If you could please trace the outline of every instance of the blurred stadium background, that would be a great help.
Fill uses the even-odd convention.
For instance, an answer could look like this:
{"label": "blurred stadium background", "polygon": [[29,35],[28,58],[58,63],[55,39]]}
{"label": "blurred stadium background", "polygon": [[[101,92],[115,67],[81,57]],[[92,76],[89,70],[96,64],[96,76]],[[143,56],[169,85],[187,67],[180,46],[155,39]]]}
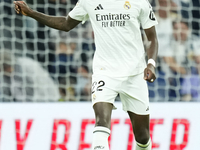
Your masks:
{"label": "blurred stadium background", "polygon": [[[0,64],[1,70],[0,83],[0,101],[5,102],[21,101],[25,102],[52,101],[90,101],[90,89],[91,83],[90,79],[92,72],[91,68],[92,59],[95,49],[93,33],[90,22],[80,25],[68,33],[52,29],[41,24],[30,18],[16,14],[13,8],[13,1],[9,0],[0,0],[0,47],[1,51]],[[157,79],[153,84],[149,84],[150,101],[154,102],[161,101],[200,101],[200,80],[199,75],[200,65],[200,32],[199,28],[200,24],[200,2],[197,0],[150,0],[159,22],[157,29],[159,44],[159,50],[157,68]],[[75,5],[77,1],[73,0],[26,0],[30,7],[46,14],[60,16],[66,16]],[[144,34],[144,45],[147,50],[149,48]]]}
{"label": "blurred stadium background", "polygon": [[[68,33],[52,29],[41,24],[30,18],[15,14],[13,0],[0,0],[0,102],[2,102],[0,106],[0,148],[3,150],[50,150],[68,150],[83,150],[91,148],[91,138],[94,122],[94,116],[91,107],[90,93],[92,69],[92,59],[95,49],[93,33],[91,25],[89,21],[82,25],[81,24]],[[150,0],[156,15],[159,23],[156,27],[159,43],[159,50],[157,64],[157,80],[153,83],[148,83],[152,112],[152,117],[150,123],[151,136],[153,143],[153,148],[160,150],[191,150],[198,149],[200,131],[199,127],[200,123],[199,118],[200,111],[199,107],[200,97],[200,20],[200,0]],[[112,148],[132,150],[133,144],[133,139],[132,129],[126,115],[120,112],[121,108],[113,112],[114,120],[112,120],[113,129]],[[75,5],[77,0],[26,0],[30,7],[46,14],[60,16],[66,16]],[[144,34],[142,34],[146,50],[149,44]],[[31,103],[33,102],[59,102],[57,103]],[[119,142],[118,136],[122,139],[127,139]],[[31,102],[29,103],[12,103],[14,102]],[[194,102],[192,103],[179,103],[181,102]],[[119,97],[115,101],[120,101]],[[121,134],[121,130],[126,131]]]}

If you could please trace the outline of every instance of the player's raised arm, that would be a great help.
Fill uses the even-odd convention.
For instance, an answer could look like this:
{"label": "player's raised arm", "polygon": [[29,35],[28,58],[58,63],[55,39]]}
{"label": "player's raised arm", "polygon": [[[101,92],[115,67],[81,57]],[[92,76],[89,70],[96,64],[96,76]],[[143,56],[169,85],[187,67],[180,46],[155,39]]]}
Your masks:
{"label": "player's raised arm", "polygon": [[145,29],[145,33],[147,37],[148,41],[150,41],[150,46],[147,51],[148,63],[147,67],[144,72],[144,79],[150,82],[152,82],[156,79],[155,70],[156,64],[155,62],[157,57],[158,49],[158,44],[157,37],[155,29],[155,26],[152,27],[148,29]]}
{"label": "player's raised arm", "polygon": [[47,15],[33,10],[30,8],[28,6],[24,1],[14,1],[15,9],[15,10],[18,14],[20,13],[26,16],[33,18],[39,22],[52,28],[68,32],[69,31],[79,24],[81,21],[76,20],[71,18],[72,17],[66,16],[68,17],[60,17]]}

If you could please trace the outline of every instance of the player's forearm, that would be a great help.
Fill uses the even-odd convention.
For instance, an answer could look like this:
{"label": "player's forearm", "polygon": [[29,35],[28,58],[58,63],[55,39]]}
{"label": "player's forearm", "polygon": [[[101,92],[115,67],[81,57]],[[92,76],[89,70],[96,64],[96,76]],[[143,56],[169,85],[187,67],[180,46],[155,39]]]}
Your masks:
{"label": "player's forearm", "polygon": [[67,21],[65,17],[50,16],[36,11],[34,11],[30,14],[28,15],[33,18],[39,22],[52,28],[64,31],[66,31],[66,32],[70,30],[67,26]]}
{"label": "player's forearm", "polygon": [[147,51],[147,53],[148,59],[152,59],[156,61],[157,57],[158,49],[158,42],[156,38],[153,39],[149,42],[151,42],[150,46]]}
{"label": "player's forearm", "polygon": [[148,40],[150,43],[150,45],[147,51],[147,53],[148,59],[152,59],[156,61],[158,50],[158,42],[156,34],[155,26],[152,27],[147,29],[145,29],[145,32]]}

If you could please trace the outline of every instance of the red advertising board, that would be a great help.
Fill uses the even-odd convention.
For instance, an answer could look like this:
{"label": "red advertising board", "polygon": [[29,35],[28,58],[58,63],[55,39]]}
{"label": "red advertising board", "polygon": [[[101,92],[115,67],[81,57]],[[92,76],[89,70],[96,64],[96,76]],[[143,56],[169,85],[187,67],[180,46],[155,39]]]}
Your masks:
{"label": "red advertising board", "polygon": [[[91,150],[92,133],[95,122],[94,115],[91,103],[5,103],[0,104],[0,150],[76,150]],[[200,140],[200,122],[199,118],[200,112],[200,103],[151,103],[150,106],[151,114],[150,127],[150,131],[152,142],[152,150],[191,150],[198,149],[198,143]],[[109,145],[111,150],[134,150],[135,144],[131,123],[126,112],[123,111],[121,107],[121,103],[116,103],[118,110],[113,110],[111,126],[111,134],[109,138]]]}

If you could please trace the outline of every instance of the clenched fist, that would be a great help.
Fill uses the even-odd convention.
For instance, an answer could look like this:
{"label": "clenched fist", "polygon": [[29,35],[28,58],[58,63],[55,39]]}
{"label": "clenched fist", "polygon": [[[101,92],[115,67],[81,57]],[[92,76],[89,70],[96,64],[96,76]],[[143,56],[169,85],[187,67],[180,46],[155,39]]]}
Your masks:
{"label": "clenched fist", "polygon": [[155,72],[155,68],[152,64],[148,64],[144,71],[144,80],[145,80],[152,83],[153,82],[155,81],[156,77]]}
{"label": "clenched fist", "polygon": [[33,10],[29,8],[27,4],[23,1],[14,1],[15,7],[15,11],[19,14],[20,13],[26,16],[29,16],[31,13],[32,11]]}

